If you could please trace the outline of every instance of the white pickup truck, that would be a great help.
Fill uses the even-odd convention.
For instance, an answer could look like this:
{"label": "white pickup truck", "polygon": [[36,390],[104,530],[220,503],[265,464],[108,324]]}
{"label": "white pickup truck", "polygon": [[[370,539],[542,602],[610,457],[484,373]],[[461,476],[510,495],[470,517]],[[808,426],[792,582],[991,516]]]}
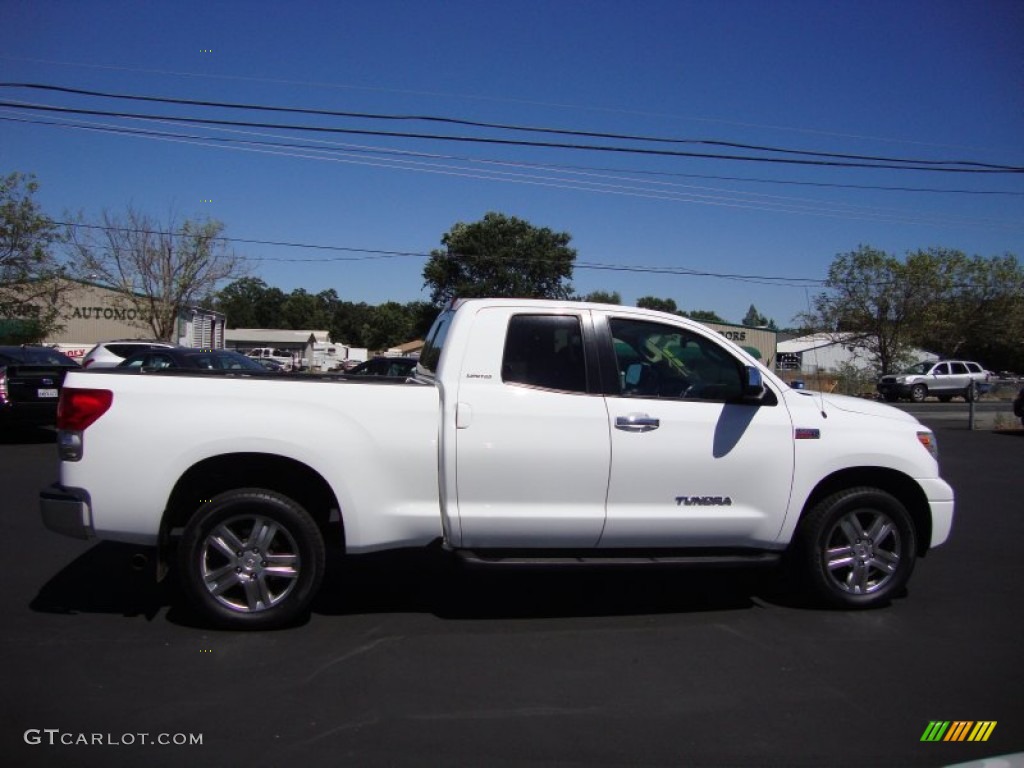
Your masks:
{"label": "white pickup truck", "polygon": [[323,574],[327,544],[353,554],[436,543],[475,564],[751,564],[787,560],[821,601],[844,607],[875,606],[902,592],[917,557],[947,540],[953,519],[954,491],[939,477],[935,437],[914,418],[885,404],[791,389],[732,342],[690,320],[636,308],[581,303],[494,299],[458,301],[440,315],[429,334],[414,377],[396,381],[231,373],[75,371],[67,375],[58,412],[60,482],[40,492],[44,524],[60,533],[158,546],[163,560],[175,564],[185,593],[207,619],[220,626],[262,628],[291,623],[306,613]]}

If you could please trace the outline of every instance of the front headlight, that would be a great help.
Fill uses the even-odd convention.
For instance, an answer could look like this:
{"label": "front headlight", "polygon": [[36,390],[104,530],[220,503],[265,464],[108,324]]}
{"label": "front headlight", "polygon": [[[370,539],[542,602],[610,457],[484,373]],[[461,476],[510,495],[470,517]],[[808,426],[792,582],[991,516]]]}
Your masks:
{"label": "front headlight", "polygon": [[926,450],[928,450],[935,460],[938,461],[938,449],[936,437],[931,431],[917,431],[917,439]]}

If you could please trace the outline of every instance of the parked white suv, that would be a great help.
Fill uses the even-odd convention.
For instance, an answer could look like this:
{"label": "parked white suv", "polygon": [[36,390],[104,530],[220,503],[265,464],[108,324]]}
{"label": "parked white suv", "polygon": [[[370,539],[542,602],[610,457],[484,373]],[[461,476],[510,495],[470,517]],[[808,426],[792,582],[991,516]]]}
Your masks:
{"label": "parked white suv", "polygon": [[136,353],[156,348],[176,347],[176,345],[168,342],[152,340],[136,340],[117,340],[99,343],[90,350],[84,357],[81,364],[83,368],[109,368],[118,366],[124,359]]}
{"label": "parked white suv", "polygon": [[901,398],[919,402],[924,401],[927,397],[934,396],[943,402],[948,402],[955,396],[962,396],[966,401],[970,401],[976,393],[986,391],[989,374],[981,365],[975,362],[954,360],[946,360],[935,362],[919,362],[899,374],[882,376],[877,385],[877,389],[886,401],[892,402]]}

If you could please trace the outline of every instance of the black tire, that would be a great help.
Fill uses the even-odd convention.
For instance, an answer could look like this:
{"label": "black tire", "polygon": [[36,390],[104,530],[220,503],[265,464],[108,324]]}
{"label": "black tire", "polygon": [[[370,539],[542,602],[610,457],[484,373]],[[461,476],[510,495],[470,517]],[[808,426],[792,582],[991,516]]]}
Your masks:
{"label": "black tire", "polygon": [[976,398],[975,389],[973,385],[969,385],[964,391],[963,395],[964,401],[968,403],[972,402]]}
{"label": "black tire", "polygon": [[325,562],[324,542],[317,524],[302,507],[284,495],[268,490],[248,488],[224,492],[203,505],[187,524],[179,548],[179,578],[187,597],[200,614],[216,626],[234,629],[269,629],[292,624],[305,617],[323,577]]}
{"label": "black tire", "polygon": [[923,384],[914,384],[910,391],[910,399],[914,402],[919,403],[924,401],[928,395],[927,387]]}
{"label": "black tire", "polygon": [[801,520],[794,543],[794,564],[813,596],[830,605],[845,608],[870,608],[885,604],[904,588],[913,570],[916,554],[916,536],[911,517],[902,503],[890,494],[875,488],[859,487],[835,493],[820,502]]}

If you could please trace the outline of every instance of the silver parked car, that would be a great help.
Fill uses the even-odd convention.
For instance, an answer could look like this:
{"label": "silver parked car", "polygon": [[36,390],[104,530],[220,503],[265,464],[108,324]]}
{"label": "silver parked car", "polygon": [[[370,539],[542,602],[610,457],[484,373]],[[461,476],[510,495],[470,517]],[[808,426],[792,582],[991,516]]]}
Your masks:
{"label": "silver parked car", "polygon": [[934,396],[946,403],[956,396],[963,396],[965,401],[969,401],[977,394],[987,390],[989,374],[979,363],[969,361],[945,360],[936,362],[919,362],[899,374],[882,376],[877,385],[878,390],[886,401],[893,402],[899,399],[909,399],[915,402],[923,402],[927,397]]}

